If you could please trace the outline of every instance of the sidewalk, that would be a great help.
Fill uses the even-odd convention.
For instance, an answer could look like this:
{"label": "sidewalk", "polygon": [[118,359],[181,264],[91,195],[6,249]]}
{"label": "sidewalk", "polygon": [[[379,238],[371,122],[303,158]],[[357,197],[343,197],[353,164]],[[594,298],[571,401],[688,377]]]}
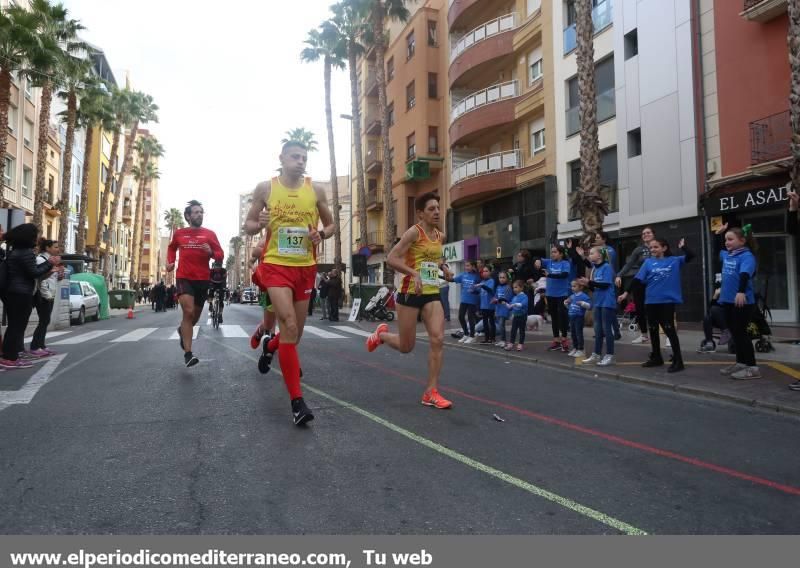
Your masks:
{"label": "sidewalk", "polygon": [[[724,346],[715,354],[700,354],[696,351],[703,337],[702,332],[681,328],[678,333],[687,370],[672,374],[666,373],[667,365],[653,370],[640,367],[647,358],[650,345],[631,345],[632,336],[626,333],[615,345],[617,364],[611,367],[586,366],[561,352],[548,352],[547,348],[553,339],[548,323],[544,331],[526,333],[526,344],[523,352],[507,352],[498,347],[478,343],[466,345],[458,343],[450,334],[460,329],[457,319],[446,324],[445,345],[451,349],[480,351],[497,360],[515,360],[533,364],[541,364],[590,374],[595,376],[664,389],[695,396],[726,401],[753,407],[800,416],[800,393],[787,388],[789,384],[800,378],[800,345],[772,341],[777,351],[767,354],[755,353],[763,378],[746,381],[737,381],[721,375],[718,370],[735,362],[735,356],[727,354]],[[585,343],[589,351],[594,340],[594,332],[588,327],[585,331]],[[364,330],[373,331],[377,323],[362,321],[357,324]],[[426,340],[425,328],[419,323],[417,328],[418,340]],[[662,352],[666,361],[671,352],[665,347],[662,339]],[[396,332],[396,322],[391,322],[389,327]]]}

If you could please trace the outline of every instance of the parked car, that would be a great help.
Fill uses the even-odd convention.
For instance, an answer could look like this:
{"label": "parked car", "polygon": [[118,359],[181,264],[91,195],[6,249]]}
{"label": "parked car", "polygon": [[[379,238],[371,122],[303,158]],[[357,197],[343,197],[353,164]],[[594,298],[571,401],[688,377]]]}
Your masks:
{"label": "parked car", "polygon": [[95,321],[99,321],[99,296],[91,284],[84,282],[70,282],[70,317],[71,321],[81,325],[89,318]]}
{"label": "parked car", "polygon": [[257,288],[245,288],[242,293],[242,297],[241,302],[246,303],[253,304],[258,302],[259,298],[259,293]]}

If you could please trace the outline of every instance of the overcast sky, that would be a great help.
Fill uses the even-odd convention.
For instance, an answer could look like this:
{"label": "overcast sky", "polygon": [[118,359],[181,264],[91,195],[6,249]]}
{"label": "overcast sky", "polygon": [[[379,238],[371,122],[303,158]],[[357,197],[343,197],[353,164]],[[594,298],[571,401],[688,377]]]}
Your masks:
{"label": "overcast sky", "polygon": [[[228,2],[201,0],[62,0],[72,16],[86,25],[85,39],[103,49],[120,84],[128,70],[134,88],[151,94],[160,108],[158,124],[148,125],[167,150],[160,164],[160,213],[171,207],[183,208],[187,200],[194,198],[203,202],[206,211],[205,226],[217,232],[224,246],[238,231],[238,195],[273,175],[279,164],[280,142],[286,130],[303,126],[316,134],[320,149],[310,155],[309,172],[316,180],[328,180],[330,173],[324,107],[323,64],[303,64],[298,57],[308,32],[329,17],[330,0],[295,0],[289,3],[272,0],[233,0]],[[337,71],[333,80],[333,107],[339,176],[347,173],[350,140],[349,123],[338,116],[350,113],[349,79],[346,71]]]}

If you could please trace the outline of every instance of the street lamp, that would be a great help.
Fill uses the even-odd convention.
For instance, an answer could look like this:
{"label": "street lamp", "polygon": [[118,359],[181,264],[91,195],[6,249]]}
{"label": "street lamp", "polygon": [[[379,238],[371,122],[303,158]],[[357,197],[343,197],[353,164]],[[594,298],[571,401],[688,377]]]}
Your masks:
{"label": "street lamp", "polygon": [[349,121],[350,125],[348,143],[349,152],[348,157],[348,178],[350,197],[349,241],[348,254],[351,258],[350,268],[348,276],[350,285],[353,283],[353,267],[352,263],[353,243],[353,207],[354,201],[352,188],[353,184],[352,165],[352,152],[353,116],[348,114],[340,114],[340,118]]}

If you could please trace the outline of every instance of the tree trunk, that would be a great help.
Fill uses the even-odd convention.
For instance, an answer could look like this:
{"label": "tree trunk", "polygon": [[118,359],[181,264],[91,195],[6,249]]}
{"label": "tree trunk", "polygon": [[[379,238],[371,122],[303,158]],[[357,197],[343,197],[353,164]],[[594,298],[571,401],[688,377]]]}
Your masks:
{"label": "tree trunk", "polygon": [[[147,180],[146,176],[142,176],[138,184],[132,247],[131,249],[133,253],[129,278],[131,285],[136,282],[141,283],[141,264],[143,248],[144,212],[143,210],[145,187]],[[146,160],[142,160],[142,174],[146,171],[147,165]]]}
{"label": "tree trunk", "polygon": [[795,0],[789,0],[788,5],[788,36],[789,58],[791,74],[789,102],[790,102],[791,146],[792,163],[790,173],[791,189],[796,192],[800,190],[800,4]]}
{"label": "tree trunk", "polygon": [[[49,80],[45,80],[42,86],[41,97],[40,101],[38,143],[37,151],[35,185],[33,217],[32,223],[37,226],[40,235],[44,233],[43,218],[46,166],[48,146],[49,121],[52,96],[52,82]],[[57,196],[53,195],[50,200],[55,200]]]}
{"label": "tree trunk", "polygon": [[364,169],[360,111],[359,105],[356,46],[354,41],[350,41],[348,50],[351,90],[352,134],[356,165],[356,186],[358,197],[358,211],[360,230],[359,229],[360,247],[367,246],[367,198]]}
{"label": "tree trunk", "polygon": [[115,131],[112,138],[112,145],[109,160],[109,170],[105,180],[100,208],[98,212],[95,241],[96,258],[100,259],[104,276],[107,271],[108,256],[110,251],[110,244],[111,234],[109,230],[109,243],[107,243],[105,251],[101,251],[101,243],[104,242],[104,220],[107,213],[110,217],[110,210],[109,206],[110,202],[113,181],[115,178],[116,161],[120,137],[120,131]]}
{"label": "tree trunk", "polygon": [[[65,250],[66,241],[68,230],[69,200],[71,185],[71,178],[73,147],[76,127],[78,102],[76,91],[70,91],[68,95],[67,106],[67,128],[63,153],[63,166],[61,190],[61,197],[59,201],[60,218],[59,219],[59,242],[61,250]],[[88,180],[86,166],[82,175]],[[84,166],[88,161],[88,153],[84,159]]]}
{"label": "tree trunk", "polygon": [[341,269],[342,258],[341,227],[338,182],[335,151],[333,126],[331,104],[331,64],[330,59],[326,56],[324,64],[325,109],[330,161],[333,215],[335,228],[334,235],[334,265],[337,269]]}
{"label": "tree trunk", "polygon": [[592,0],[575,0],[576,20],[576,34],[577,44],[576,55],[579,102],[579,111],[581,128],[580,135],[580,154],[581,166],[580,173],[579,206],[583,231],[588,235],[602,230],[604,217],[603,199],[600,193],[599,170],[599,151],[593,41],[594,29],[592,18]]}
{"label": "tree trunk", "polygon": [[[130,172],[133,152],[138,128],[138,121],[135,121],[129,135],[125,137],[125,149],[123,157],[123,163],[117,178],[116,188],[114,190],[114,200],[113,211],[110,216],[109,227],[109,238],[107,244],[105,256],[106,261],[110,254],[111,244],[118,225],[119,212],[123,199],[122,200],[123,187],[125,179]],[[109,276],[114,277],[108,262],[104,263],[104,275],[108,278]]]}
{"label": "tree trunk", "polygon": [[[378,88],[379,108],[381,116],[382,134],[383,183],[385,222],[384,233],[384,250],[387,255],[394,243],[397,232],[393,194],[393,181],[392,162],[390,154],[389,123],[385,77],[385,63],[384,4],[383,0],[379,0],[375,4],[373,12],[373,30],[375,43],[376,61],[376,77]],[[393,285],[394,277],[394,272],[389,265],[385,263],[383,278],[384,285]]]}
{"label": "tree trunk", "polygon": [[88,194],[89,168],[86,166],[92,151],[94,134],[94,127],[88,126],[86,130],[84,154],[84,165],[82,173],[81,188],[81,192],[77,225],[77,234],[75,250],[76,254],[86,254],[86,223],[88,211]]}
{"label": "tree trunk", "polygon": [[[10,71],[3,66],[0,70],[0,133],[4,133],[0,138],[0,157],[4,157],[7,151],[8,139],[7,135],[9,114],[11,79]],[[5,159],[0,159],[0,206],[5,206],[4,192],[5,182],[4,184],[5,163]],[[9,227],[3,227],[5,231]]]}

